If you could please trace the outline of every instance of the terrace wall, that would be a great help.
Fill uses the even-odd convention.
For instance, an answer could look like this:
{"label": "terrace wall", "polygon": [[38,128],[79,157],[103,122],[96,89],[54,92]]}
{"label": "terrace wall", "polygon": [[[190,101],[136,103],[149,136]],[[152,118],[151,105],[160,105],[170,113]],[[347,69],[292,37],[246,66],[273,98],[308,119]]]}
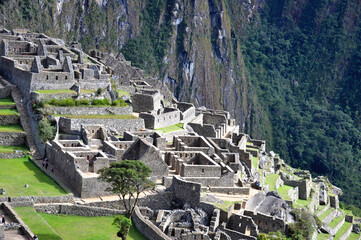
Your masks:
{"label": "terrace wall", "polygon": [[0,132],[0,145],[10,146],[21,145],[25,144],[26,140],[26,135],[25,133],[7,132]]}

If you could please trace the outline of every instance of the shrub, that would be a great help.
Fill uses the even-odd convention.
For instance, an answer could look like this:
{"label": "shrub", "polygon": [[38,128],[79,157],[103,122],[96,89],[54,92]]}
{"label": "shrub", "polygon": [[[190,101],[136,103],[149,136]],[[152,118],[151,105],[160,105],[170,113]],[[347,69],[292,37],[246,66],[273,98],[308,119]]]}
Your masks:
{"label": "shrub", "polygon": [[97,95],[101,95],[105,90],[102,88],[98,88],[96,92]]}
{"label": "shrub", "polygon": [[43,119],[39,121],[38,129],[41,139],[44,143],[46,142],[54,139],[56,132],[56,127],[51,125],[50,121],[48,119],[44,118]]}
{"label": "shrub", "polygon": [[127,107],[128,105],[123,99],[119,99],[114,101],[113,100],[112,106],[123,107]]}
{"label": "shrub", "polygon": [[105,105],[110,105],[111,103],[112,102],[108,99],[107,98],[103,99],[95,99],[92,101],[92,105],[98,106]]}

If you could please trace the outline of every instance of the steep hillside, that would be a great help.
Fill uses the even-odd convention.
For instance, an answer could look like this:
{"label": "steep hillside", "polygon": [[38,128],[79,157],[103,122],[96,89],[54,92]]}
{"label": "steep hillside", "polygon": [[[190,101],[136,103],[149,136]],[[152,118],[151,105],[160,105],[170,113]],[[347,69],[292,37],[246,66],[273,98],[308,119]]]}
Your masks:
{"label": "steep hillside", "polygon": [[8,28],[28,28],[72,41],[80,41],[85,49],[98,48],[102,50],[121,50],[129,61],[151,73],[170,86],[178,99],[191,101],[212,108],[222,108],[231,112],[246,132],[257,138],[267,139],[270,149],[276,149],[286,161],[296,167],[307,168],[317,174],[328,175],[334,184],[342,187],[347,197],[343,201],[360,206],[361,178],[359,172],[361,168],[360,95],[361,74],[360,69],[361,58],[360,27],[361,1],[325,0],[314,1],[308,0],[250,0],[246,1],[230,0],[159,0],[155,1],[135,0],[57,0],[40,1],[22,0],[10,1],[2,0],[0,22]]}

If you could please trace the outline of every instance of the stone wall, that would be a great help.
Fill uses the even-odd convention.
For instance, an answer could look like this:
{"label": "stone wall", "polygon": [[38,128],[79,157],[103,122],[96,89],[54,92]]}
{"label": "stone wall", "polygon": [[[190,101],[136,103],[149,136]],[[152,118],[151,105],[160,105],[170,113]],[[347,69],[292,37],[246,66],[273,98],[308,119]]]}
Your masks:
{"label": "stone wall", "polygon": [[144,119],[145,124],[146,128],[155,129],[171,126],[176,124],[180,122],[180,111],[176,109],[170,108],[165,108],[161,113],[160,110],[149,113],[145,112],[140,112],[139,117]]}
{"label": "stone wall", "polygon": [[174,195],[174,201],[176,201],[179,205],[183,206],[187,202],[191,204],[191,206],[196,206],[200,203],[200,198],[201,184],[184,180],[179,177],[175,176],[173,178],[172,184],[170,188],[173,191]]}
{"label": "stone wall", "polygon": [[209,186],[209,191],[212,192],[222,193],[229,194],[236,194],[249,195],[250,191],[250,188],[248,187],[215,187],[211,186],[210,188]]}
{"label": "stone wall", "polygon": [[20,116],[18,115],[0,115],[0,121],[1,125],[7,125],[16,124],[20,123]]}
{"label": "stone wall", "polygon": [[312,181],[304,179],[305,180],[293,180],[283,179],[285,185],[288,185],[294,187],[298,187],[299,194],[299,198],[303,200],[307,200],[310,194],[311,189]]}
{"label": "stone wall", "polygon": [[156,91],[142,91],[142,93],[136,93],[133,95],[132,102],[133,107],[134,111],[139,113],[142,112],[146,112],[159,109],[162,107],[161,103],[162,97],[163,96]]}
{"label": "stone wall", "polygon": [[0,158],[19,158],[24,156],[27,154],[24,152],[19,153],[13,152],[15,153],[0,153]]}
{"label": "stone wall", "polygon": [[95,107],[97,106],[91,107],[60,107],[50,106],[52,107],[47,107],[46,110],[54,114],[67,115],[108,115],[110,111],[116,115],[131,115],[133,112],[132,107],[110,107],[112,106],[106,107]]}
{"label": "stone wall", "polygon": [[254,222],[258,225],[258,229],[262,232],[266,233],[273,232],[277,232],[278,230],[282,233],[285,233],[287,225],[286,224],[283,220],[275,217],[269,216],[264,214],[246,210],[244,212],[244,216],[248,216],[252,218]]}
{"label": "stone wall", "polygon": [[133,215],[132,218],[134,224],[137,228],[147,239],[152,240],[171,240],[171,238],[170,238],[165,234],[150,221],[149,220],[144,218],[140,212],[138,207],[136,207]]}
{"label": "stone wall", "polygon": [[89,217],[110,216],[126,214],[124,210],[117,210],[105,208],[76,205],[72,205],[66,204],[67,205],[55,204],[50,204],[48,205],[37,205],[34,207],[36,211],[51,214],[58,214],[73,215]]}
{"label": "stone wall", "polygon": [[20,133],[14,132],[0,132],[0,145],[10,146],[21,145],[25,144],[26,140],[26,136],[24,132]]}
{"label": "stone wall", "polygon": [[5,238],[4,229],[4,225],[2,224],[0,224],[0,240],[4,240]]}
{"label": "stone wall", "polygon": [[71,118],[60,117],[59,123],[60,131],[71,134],[76,134],[80,133],[81,129],[81,125],[85,124],[94,125],[98,125],[100,124],[115,128],[121,135],[124,131],[138,131],[145,128],[144,121],[144,120],[140,118],[138,119],[85,119],[75,118],[69,119]]}
{"label": "stone wall", "polygon": [[191,123],[192,122],[188,123],[188,124],[198,135],[206,137],[217,137],[216,131],[214,125],[207,124]]}
{"label": "stone wall", "polygon": [[333,195],[335,196],[330,196],[330,206],[337,209],[339,208],[339,200],[337,195]]}

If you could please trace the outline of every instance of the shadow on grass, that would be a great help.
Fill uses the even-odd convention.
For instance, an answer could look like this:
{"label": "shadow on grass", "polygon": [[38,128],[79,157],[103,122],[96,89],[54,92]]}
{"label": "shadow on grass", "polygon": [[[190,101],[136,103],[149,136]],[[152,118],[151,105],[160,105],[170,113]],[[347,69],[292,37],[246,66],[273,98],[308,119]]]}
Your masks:
{"label": "shadow on grass", "polygon": [[54,233],[55,234],[37,234],[37,235],[39,239],[54,240],[62,240],[62,238]]}

